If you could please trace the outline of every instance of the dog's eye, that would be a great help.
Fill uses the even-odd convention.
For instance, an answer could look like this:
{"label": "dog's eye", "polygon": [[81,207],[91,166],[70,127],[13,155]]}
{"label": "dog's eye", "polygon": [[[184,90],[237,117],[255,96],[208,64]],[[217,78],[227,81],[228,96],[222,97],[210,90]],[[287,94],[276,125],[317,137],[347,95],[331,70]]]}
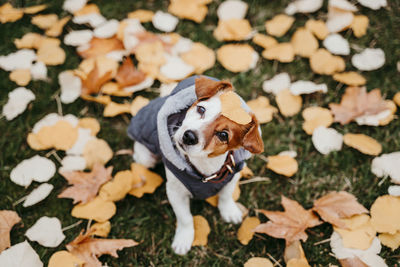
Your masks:
{"label": "dog's eye", "polygon": [[206,110],[205,108],[201,106],[197,106],[197,112],[202,116],[203,116]]}
{"label": "dog's eye", "polygon": [[229,138],[229,136],[227,132],[225,131],[220,131],[222,132],[217,132],[216,135],[220,140],[220,141],[225,142],[227,142]]}

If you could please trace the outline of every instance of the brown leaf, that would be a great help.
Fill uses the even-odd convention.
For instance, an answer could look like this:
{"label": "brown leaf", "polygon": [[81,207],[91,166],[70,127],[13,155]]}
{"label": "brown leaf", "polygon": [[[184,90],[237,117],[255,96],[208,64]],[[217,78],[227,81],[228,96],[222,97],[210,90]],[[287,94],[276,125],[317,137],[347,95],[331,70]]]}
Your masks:
{"label": "brown leaf", "polygon": [[97,61],[94,68],[89,72],[89,73],[85,79],[82,79],[82,95],[87,95],[95,93],[98,93],[100,90],[102,85],[104,84],[112,78],[112,71],[109,71],[100,76],[99,67],[98,69]]}
{"label": "brown leaf", "polygon": [[368,267],[368,265],[367,265],[363,262],[357,257],[352,258],[340,259],[339,261],[342,267]]}
{"label": "brown leaf", "polygon": [[144,73],[136,69],[130,57],[127,57],[123,62],[123,63],[118,70],[117,74],[115,78],[118,84],[122,87],[124,87],[138,84],[143,81],[146,77]]}
{"label": "brown leaf", "polygon": [[124,47],[122,42],[115,37],[111,38],[105,39],[96,38],[94,38],[89,42],[90,47],[88,49],[81,51],[78,52],[81,57],[85,58],[89,58],[96,57],[102,55],[104,55],[112,51],[119,50],[124,50]]}
{"label": "brown leaf", "polygon": [[102,265],[100,261],[96,258],[104,254],[107,254],[112,256],[118,258],[117,250],[120,250],[126,247],[131,247],[139,244],[133,240],[129,239],[100,239],[91,237],[91,230],[83,235],[83,230],[73,241],[66,245],[66,247],[70,253],[81,259],[85,261],[85,267],[101,267]]}
{"label": "brown leaf", "polygon": [[314,205],[313,210],[319,214],[323,220],[341,228],[346,228],[346,225],[341,219],[350,217],[354,215],[364,213],[368,213],[368,210],[359,203],[357,201],[356,197],[348,192],[341,191],[339,192],[331,192],[324,196],[314,201]]}
{"label": "brown leaf", "polygon": [[282,205],[285,210],[284,212],[276,211],[258,210],[270,219],[267,223],[261,224],[255,228],[255,232],[264,233],[276,238],[281,238],[285,239],[287,244],[297,240],[301,240],[306,241],[308,236],[305,232],[306,229],[312,227],[319,225],[322,223],[314,213],[310,210],[305,210],[299,203],[295,201],[282,196]]}
{"label": "brown leaf", "polygon": [[10,241],[10,232],[13,226],[21,221],[21,219],[15,211],[5,210],[1,210],[0,213],[0,252],[11,246]]}
{"label": "brown leaf", "polygon": [[377,114],[387,109],[388,109],[386,102],[383,100],[379,89],[375,89],[367,93],[366,88],[364,87],[348,87],[346,91],[341,100],[340,104],[333,103],[329,104],[331,110],[334,115],[334,121],[339,122],[343,125],[349,123],[354,119],[360,116],[367,115],[372,115]]}
{"label": "brown leaf", "polygon": [[80,202],[85,203],[89,202],[91,200],[96,196],[101,185],[110,180],[112,177],[111,175],[113,167],[108,167],[107,169],[103,166],[99,164],[95,164],[91,172],[71,171],[60,171],[60,173],[72,186],[65,189],[62,193],[58,195],[58,198],[71,198],[74,200],[73,204]]}

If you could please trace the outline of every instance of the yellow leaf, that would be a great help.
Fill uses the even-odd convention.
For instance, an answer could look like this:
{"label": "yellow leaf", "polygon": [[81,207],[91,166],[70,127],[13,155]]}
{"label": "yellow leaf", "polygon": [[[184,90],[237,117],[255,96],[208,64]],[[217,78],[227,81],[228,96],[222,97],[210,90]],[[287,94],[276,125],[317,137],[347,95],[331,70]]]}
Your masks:
{"label": "yellow leaf", "polygon": [[63,250],[61,251],[56,252],[50,257],[48,267],[82,267],[85,262],[72,254],[66,251]]}
{"label": "yellow leaf", "polygon": [[287,267],[310,267],[304,253],[304,251],[299,240],[296,240],[291,243],[286,245],[284,253],[284,258]]}
{"label": "yellow leaf", "polygon": [[358,86],[365,85],[366,83],[366,79],[360,74],[356,72],[350,71],[351,72],[347,72],[337,73],[333,75],[333,79],[341,83],[343,83],[350,86]]}
{"label": "yellow leaf", "polygon": [[255,232],[254,233],[253,229],[260,224],[260,220],[256,217],[247,217],[242,223],[237,233],[237,237],[241,244],[246,245],[248,244],[253,237]]}
{"label": "yellow leaf", "polygon": [[103,116],[106,117],[112,117],[125,113],[130,113],[131,111],[131,106],[129,103],[125,103],[121,104],[113,102],[108,103],[104,109]]}
{"label": "yellow leaf", "polygon": [[58,16],[55,14],[47,14],[43,15],[37,15],[33,17],[32,16],[31,23],[37,26],[42,29],[48,29],[58,21]]}
{"label": "yellow leaf", "polygon": [[100,130],[100,125],[97,119],[89,117],[87,117],[79,119],[78,124],[79,127],[92,130],[91,131],[91,135],[95,137]]}
{"label": "yellow leaf", "polygon": [[111,201],[104,200],[100,197],[96,197],[88,203],[76,205],[72,210],[71,214],[73,217],[85,219],[91,220],[90,219],[94,220],[98,222],[104,222],[109,220],[116,212],[116,208],[115,204]]}
{"label": "yellow leaf", "polygon": [[285,90],[280,91],[276,97],[276,101],[279,109],[282,114],[286,117],[288,117],[296,115],[300,110],[302,106],[302,100],[301,96],[296,96],[291,93],[289,89],[285,89]]}
{"label": "yellow leaf", "polygon": [[134,186],[141,186],[144,184],[139,176],[135,175],[129,170],[124,170],[126,171],[121,171],[115,174],[114,180],[108,182],[102,186],[99,192],[99,196],[106,200],[113,201],[118,201],[124,198]]}
{"label": "yellow leaf", "polygon": [[311,55],[310,60],[310,66],[313,71],[318,74],[325,75],[331,75],[337,72],[341,72],[345,70],[345,64],[344,59],[338,56],[334,56],[324,48],[319,48],[315,53]]}
{"label": "yellow leaf", "polygon": [[170,2],[168,9],[168,10],[171,14],[175,15],[180,18],[192,20],[198,23],[201,23],[207,15],[208,9],[204,2],[189,0],[174,0]]}
{"label": "yellow leaf", "polygon": [[127,17],[129,18],[133,18],[137,19],[142,23],[151,22],[154,15],[154,12],[150,10],[136,9],[138,10],[136,10],[132,12],[128,13]]}
{"label": "yellow leaf", "polygon": [[363,15],[355,15],[352,23],[351,26],[350,26],[353,31],[354,34],[358,39],[366,34],[369,23],[369,20],[367,16]]}
{"label": "yellow leaf", "polygon": [[244,166],[242,170],[240,172],[241,177],[244,178],[250,178],[254,176],[254,175],[253,171],[249,168],[250,167]]}
{"label": "yellow leaf", "polygon": [[26,6],[23,10],[25,14],[34,14],[39,12],[42,11],[47,8],[47,5],[43,4],[44,5],[39,5],[27,7]]}
{"label": "yellow leaf", "polygon": [[69,122],[62,120],[51,126],[43,126],[37,134],[32,134],[31,137],[27,137],[31,139],[31,143],[36,144],[40,147],[45,147],[45,149],[53,147],[58,150],[67,150],[71,148],[75,143],[78,137],[78,128],[73,126]]}
{"label": "yellow leaf", "polygon": [[282,37],[289,29],[292,25],[295,19],[293,17],[285,15],[286,14],[280,14],[275,16],[270,20],[266,21],[265,25],[267,33],[274,36],[278,37]]}
{"label": "yellow leaf", "polygon": [[248,71],[251,67],[254,61],[254,56],[256,52],[254,50],[250,45],[246,44],[228,44],[220,47],[217,51],[217,60],[221,63],[223,67],[232,72],[243,72]]}
{"label": "yellow leaf", "polygon": [[45,32],[47,36],[55,37],[59,36],[62,32],[65,25],[69,21],[71,17],[69,16],[67,16],[59,20],[55,23],[49,28]]}
{"label": "yellow leaf", "polygon": [[15,46],[19,49],[25,48],[32,49],[30,48],[35,48],[39,47],[36,45],[41,42],[43,38],[44,37],[37,33],[27,33],[20,39],[15,39],[14,42]]}
{"label": "yellow leaf", "polygon": [[136,163],[132,163],[131,166],[131,171],[134,175],[136,180],[138,176],[138,178],[145,183],[141,186],[139,187],[135,187],[128,193],[136,197],[140,198],[142,197],[144,193],[153,193],[156,189],[156,188],[162,184],[163,180],[159,175],[155,173],[150,171],[142,165]]}
{"label": "yellow leaf", "polygon": [[41,61],[47,65],[59,65],[64,63],[66,56],[65,52],[61,47],[53,45],[41,45],[37,52],[37,57],[38,61]]}
{"label": "yellow leaf", "polygon": [[370,213],[371,215],[371,222],[373,226],[377,232],[382,233],[396,234],[396,232],[400,230],[400,197],[397,197],[389,195],[384,195],[377,198],[371,207]]}
{"label": "yellow leaf", "polygon": [[264,96],[259,96],[257,99],[251,100],[247,102],[247,104],[255,115],[257,119],[260,124],[266,123],[271,121],[274,113],[277,113],[278,109],[270,105],[268,98]]}
{"label": "yellow leaf", "polygon": [[374,139],[366,135],[362,134],[356,134],[348,133],[344,135],[343,140],[345,144],[351,147],[356,149],[362,153],[376,156],[380,154],[382,150],[382,147],[380,143],[379,143]]}
{"label": "yellow leaf", "polygon": [[17,85],[22,86],[26,86],[31,80],[31,74],[29,69],[18,69],[12,71],[9,76],[10,80],[15,82]]}
{"label": "yellow leaf", "polygon": [[146,98],[141,96],[137,96],[132,102],[130,108],[130,112],[132,116],[134,116],[138,113],[140,109],[146,106],[150,101],[150,100]]}
{"label": "yellow leaf", "polygon": [[293,47],[294,51],[295,54],[304,57],[308,58],[309,57],[317,50],[319,46],[318,41],[313,35],[309,29],[301,27],[296,30],[291,39],[291,43]]}
{"label": "yellow leaf", "polygon": [[386,246],[391,248],[392,250],[396,250],[400,245],[400,230],[394,234],[390,234],[384,233],[379,235],[379,238],[382,244]]}
{"label": "yellow leaf", "polygon": [[320,126],[328,127],[332,124],[333,120],[333,117],[329,109],[313,106],[315,107],[309,107],[303,110],[302,115],[305,120],[303,124],[303,129],[307,134],[312,135],[315,129]]}
{"label": "yellow leaf", "polygon": [[219,20],[218,25],[215,29],[213,33],[214,37],[219,41],[238,41],[247,39],[251,36],[252,30],[251,26],[248,20],[244,19],[243,19],[231,18],[233,19],[223,20]]}
{"label": "yellow leaf", "polygon": [[23,14],[23,10],[21,9],[14,8],[11,4],[7,2],[1,6],[0,7],[0,22],[3,23],[10,22],[14,22],[22,18],[24,13]]}
{"label": "yellow leaf", "polygon": [[94,97],[94,96],[84,94],[80,96],[82,97],[81,98],[87,101],[89,101],[99,103],[105,105],[107,105],[112,102],[110,96],[104,95],[98,95]]}
{"label": "yellow leaf", "polygon": [[254,257],[245,262],[244,267],[272,267],[274,266],[270,260],[266,258],[258,257]]}
{"label": "yellow leaf", "polygon": [[92,235],[103,237],[107,237],[111,229],[111,225],[109,221],[104,221],[106,222],[97,223],[93,224],[90,228],[89,231],[91,234]]}
{"label": "yellow leaf", "polygon": [[264,34],[257,33],[253,38],[252,41],[256,44],[264,48],[264,49],[268,49],[274,46],[278,43],[276,39],[270,36],[268,36]]}
{"label": "yellow leaf", "polygon": [[289,177],[294,175],[297,171],[298,169],[298,165],[297,161],[293,158],[287,155],[277,155],[275,156],[269,156],[268,159],[267,167],[276,173]]}
{"label": "yellow leaf", "polygon": [[319,40],[323,40],[329,35],[329,31],[324,21],[320,20],[315,20],[311,19],[307,21],[305,27],[311,31]]}
{"label": "yellow leaf", "polygon": [[195,231],[194,235],[194,239],[192,245],[193,246],[206,246],[207,244],[208,238],[209,232],[210,234],[210,229],[209,225],[207,221],[204,217],[200,215],[195,215],[197,216],[193,216],[194,231]]}
{"label": "yellow leaf", "polygon": [[270,60],[277,60],[280,62],[284,63],[288,63],[293,61],[295,55],[293,47],[291,43],[279,43],[267,49],[262,52],[262,56],[267,59]]}
{"label": "yellow leaf", "polygon": [[187,64],[192,65],[195,69],[196,74],[200,74],[202,73],[213,66],[214,66],[215,62],[215,55],[214,51],[203,44],[198,42],[197,42],[192,45],[192,46],[191,50],[182,54],[181,57]]}
{"label": "yellow leaf", "polygon": [[99,163],[102,165],[104,165],[112,158],[113,154],[113,152],[106,141],[105,140],[96,138],[91,140],[87,142],[84,148],[83,155],[85,159],[86,163],[86,167],[90,169],[92,168],[94,164]]}

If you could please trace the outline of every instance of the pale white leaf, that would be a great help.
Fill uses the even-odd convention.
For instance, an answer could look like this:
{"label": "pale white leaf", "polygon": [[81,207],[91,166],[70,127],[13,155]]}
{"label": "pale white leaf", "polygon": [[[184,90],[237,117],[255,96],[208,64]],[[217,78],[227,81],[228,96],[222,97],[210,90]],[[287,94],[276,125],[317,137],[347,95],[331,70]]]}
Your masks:
{"label": "pale white leaf", "polygon": [[55,187],[52,185],[47,183],[43,183],[32,191],[27,197],[23,203],[23,207],[28,207],[33,205],[41,201],[47,197],[53,189]]}
{"label": "pale white leaf", "polygon": [[161,11],[157,11],[154,15],[152,19],[152,23],[155,28],[161,31],[167,32],[171,32],[174,31],[179,21],[176,17],[168,13],[163,12]]}
{"label": "pale white leaf", "polygon": [[80,78],[74,75],[73,71],[67,70],[67,71],[60,72],[58,76],[58,80],[60,85],[61,93],[60,98],[62,103],[67,104],[74,102],[81,94],[82,87],[82,83]]}
{"label": "pale white leaf", "polygon": [[328,154],[333,151],[340,151],[342,148],[343,140],[343,136],[334,129],[332,128],[327,128],[322,126],[318,126],[314,131],[312,135],[312,141],[314,146],[320,153],[325,155]]}
{"label": "pale white leaf", "polygon": [[274,95],[278,95],[280,91],[291,88],[290,87],[291,83],[290,77],[288,73],[287,74],[286,72],[275,75],[272,79],[264,81],[262,86],[264,91],[268,93],[273,93]]}
{"label": "pale white leaf", "polygon": [[294,158],[298,157],[297,156],[297,152],[292,150],[286,150],[288,151],[283,151],[278,154],[278,155],[283,156],[288,156]]}
{"label": "pale white leaf", "polygon": [[328,10],[328,20],[326,21],[326,25],[329,31],[329,32],[334,33],[339,32],[347,28],[352,24],[354,17],[354,16],[353,12],[349,11],[347,11],[339,10],[335,8],[329,7]]}
{"label": "pale white leaf", "polygon": [[61,164],[62,166],[59,168],[59,172],[72,171],[81,171],[85,169],[86,165],[86,161],[84,157],[80,156],[66,156],[62,159]]}
{"label": "pale white leaf", "polygon": [[47,78],[47,69],[46,65],[42,62],[41,61],[37,61],[32,65],[30,70],[31,74],[33,80],[46,80]]}
{"label": "pale white leaf", "polygon": [[340,55],[349,55],[350,53],[350,46],[348,41],[339,34],[335,33],[327,36],[323,42],[323,44],[327,49],[327,50],[333,54]]}
{"label": "pale white leaf", "polygon": [[74,23],[79,24],[88,24],[92,27],[95,28],[106,22],[106,18],[101,15],[101,14],[94,12],[95,13],[84,14],[86,15],[75,16],[72,20]]}
{"label": "pale white leaf", "polygon": [[36,58],[36,54],[34,50],[28,49],[22,49],[4,56],[0,56],[0,68],[4,69],[6,71],[12,71],[18,69],[30,69],[32,66],[32,62],[37,59]]}
{"label": "pale white leaf", "polygon": [[355,119],[358,125],[364,125],[375,126],[379,126],[381,120],[385,119],[393,113],[389,110],[385,110],[381,112],[373,115],[366,115],[360,116],[356,118]]}
{"label": "pale white leaf", "polygon": [[356,54],[354,55],[351,60],[353,66],[360,70],[365,71],[370,71],[375,70],[380,68],[384,65],[385,61],[385,55],[383,50],[379,48],[375,49],[371,48],[366,48],[366,49],[361,52],[362,53]]}
{"label": "pale white leaf", "polygon": [[72,31],[65,35],[64,39],[64,43],[67,45],[74,46],[81,46],[89,43],[93,37],[93,32],[90,30],[79,30],[75,31]]}
{"label": "pale white leaf", "polygon": [[65,238],[64,233],[63,235],[61,223],[57,217],[51,217],[43,216],[32,226],[29,228],[25,234],[29,240],[38,242],[41,245],[47,247],[58,247]]}
{"label": "pale white leaf", "polygon": [[360,4],[366,7],[370,8],[374,10],[377,10],[381,8],[382,7],[386,7],[387,5],[387,0],[357,0]]}
{"label": "pale white leaf", "polygon": [[248,7],[248,4],[242,1],[238,0],[228,0],[223,2],[219,5],[219,6],[217,10],[217,15],[219,20],[238,19],[244,19],[246,15]]}
{"label": "pale white leaf", "polygon": [[194,72],[194,67],[184,62],[180,57],[174,56],[168,56],[167,58],[167,62],[163,65],[160,68],[160,70],[161,74],[172,80],[181,80],[185,78]]}
{"label": "pale white leaf", "polygon": [[354,12],[357,11],[357,7],[348,1],[346,0],[329,0],[328,5],[328,6],[337,8],[343,10],[350,11]]}
{"label": "pale white leaf", "polygon": [[288,5],[285,10],[286,15],[293,15],[296,13],[312,13],[317,11],[321,8],[323,4],[323,0],[296,0]]}
{"label": "pale white leaf", "polygon": [[46,182],[55,175],[56,168],[55,164],[50,160],[44,157],[37,155],[29,159],[24,160],[17,165],[11,172],[10,179],[15,183],[22,186],[29,186],[32,181],[42,182]]}
{"label": "pale white leaf", "polygon": [[396,197],[400,197],[400,186],[398,185],[391,185],[390,187],[389,185],[388,191],[389,195],[396,196]]}
{"label": "pale white leaf", "polygon": [[168,96],[173,90],[177,85],[179,83],[175,82],[172,82],[174,83],[167,83],[169,84],[163,83],[162,83],[159,89],[160,93],[160,97]]}
{"label": "pale white leaf", "polygon": [[78,155],[78,156],[83,154],[84,149],[86,145],[90,140],[95,139],[95,137],[91,134],[91,130],[90,129],[82,128],[78,128],[78,137],[76,141],[72,147],[66,151],[66,154],[69,155]]}
{"label": "pale white leaf", "polygon": [[148,76],[141,83],[134,85],[126,87],[123,88],[124,91],[129,92],[136,92],[141,90],[146,89],[152,86],[154,82],[154,79],[152,77]]}
{"label": "pale white leaf", "polygon": [[61,116],[55,113],[50,113],[34,124],[32,131],[34,133],[38,133],[40,129],[44,126],[50,126],[55,125],[58,121],[62,120],[66,121],[72,125],[73,126],[77,126],[79,120],[78,119],[75,115],[70,114],[64,115],[66,116]]}
{"label": "pale white leaf", "polygon": [[6,104],[5,104],[3,108],[2,113],[6,118],[7,120],[11,120],[15,118],[20,114],[24,112],[27,106],[31,101],[35,100],[35,96],[31,90],[27,89],[24,87],[19,87],[11,91],[8,95],[8,100]]}
{"label": "pale white leaf", "polygon": [[95,37],[102,38],[109,38],[113,36],[117,33],[119,26],[119,21],[115,19],[112,19],[108,21],[95,28],[93,32]]}
{"label": "pale white leaf", "polygon": [[86,5],[87,1],[88,0],[65,0],[63,4],[63,10],[67,11],[71,13],[75,13],[77,11],[81,9]]}
{"label": "pale white leaf", "polygon": [[41,261],[38,255],[35,251],[26,240],[25,241],[17,244],[3,251],[0,255],[0,266],[9,267],[43,267],[43,263]]}
{"label": "pale white leaf", "polygon": [[328,89],[326,84],[315,84],[314,82],[310,81],[299,80],[291,84],[289,89],[293,95],[310,94],[316,92],[318,92],[327,93]]}
{"label": "pale white leaf", "polygon": [[396,151],[398,152],[394,152],[386,154],[382,154],[381,156],[377,157],[372,160],[371,170],[375,175],[379,177],[388,176],[391,178],[394,183],[400,184],[400,151]]}

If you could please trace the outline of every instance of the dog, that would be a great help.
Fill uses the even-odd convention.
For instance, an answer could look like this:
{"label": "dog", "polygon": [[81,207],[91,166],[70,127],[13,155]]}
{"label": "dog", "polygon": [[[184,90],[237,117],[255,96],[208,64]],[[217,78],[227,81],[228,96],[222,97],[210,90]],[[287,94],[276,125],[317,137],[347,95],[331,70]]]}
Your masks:
{"label": "dog", "polygon": [[193,218],[190,209],[190,198],[203,199],[219,194],[218,208],[222,217],[225,222],[238,224],[242,221],[242,214],[232,197],[233,190],[240,177],[240,171],[245,165],[244,161],[254,154],[263,152],[264,146],[262,141],[260,128],[256,118],[242,99],[234,92],[231,83],[204,76],[193,76],[180,82],[169,96],[157,98],[139,111],[137,115],[133,117],[128,128],[128,134],[135,142],[133,160],[151,169],[160,160],[164,163],[167,179],[166,186],[167,196],[176,216],[177,225],[172,247],[176,254],[184,255],[190,250],[194,237]]}

